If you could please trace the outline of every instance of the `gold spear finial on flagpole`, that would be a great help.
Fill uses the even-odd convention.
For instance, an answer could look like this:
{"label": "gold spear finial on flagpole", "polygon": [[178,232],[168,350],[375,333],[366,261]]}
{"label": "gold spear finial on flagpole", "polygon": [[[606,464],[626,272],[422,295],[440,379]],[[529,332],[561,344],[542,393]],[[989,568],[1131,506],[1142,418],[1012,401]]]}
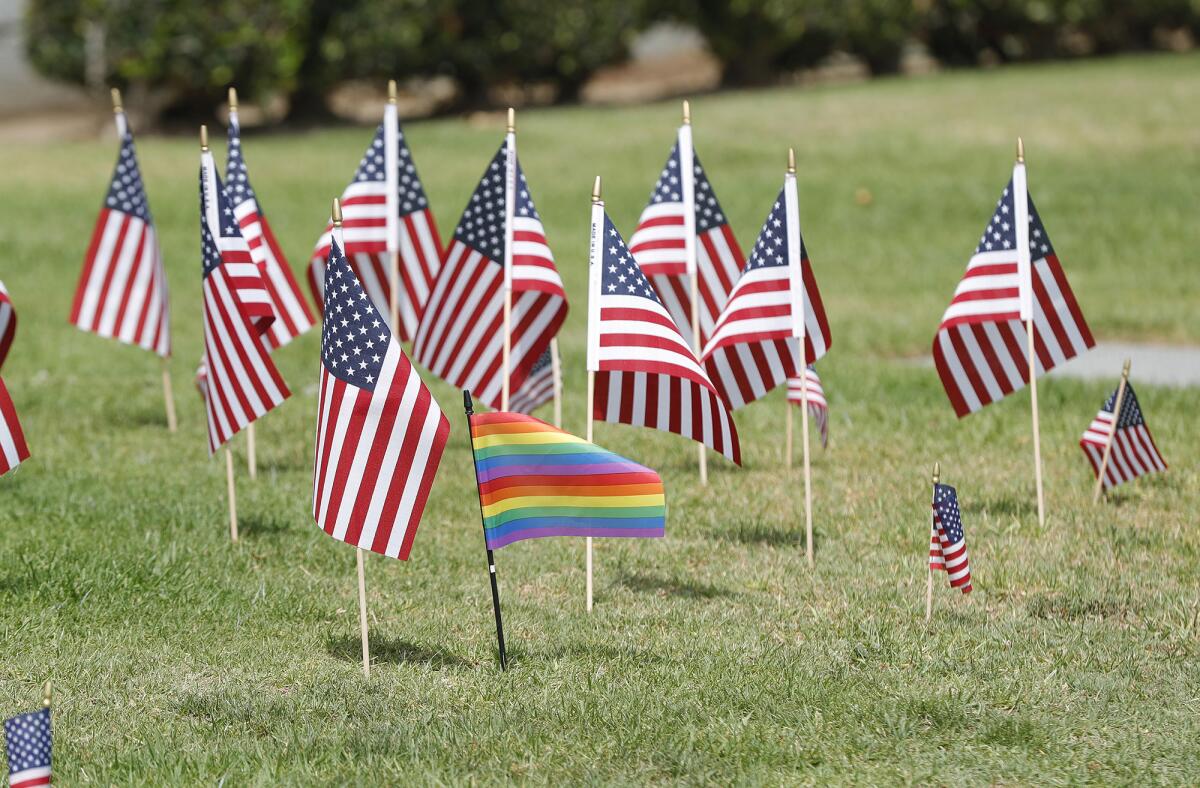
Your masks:
{"label": "gold spear finial on flagpole", "polygon": [[232,86],[228,90],[228,107],[231,112],[236,112],[238,108],[238,98],[236,88]]}
{"label": "gold spear finial on flagpole", "polygon": [[515,111],[513,107],[509,107],[507,111],[506,132],[509,133],[515,133]]}
{"label": "gold spear finial on flagpole", "polygon": [[935,462],[932,478],[933,484],[938,484],[940,480],[940,462]]}
{"label": "gold spear finial on flagpole", "polygon": [[1122,377],[1124,380],[1128,380],[1131,368],[1131,359],[1127,358],[1124,363],[1123,368]]}
{"label": "gold spear finial on flagpole", "polygon": [[1025,159],[1024,147],[1023,140],[1019,135],[1017,141],[1017,163],[1024,163]]}
{"label": "gold spear finial on flagpole", "polygon": [[691,121],[690,102],[685,99],[682,103],[682,121],[684,125],[690,125]]}
{"label": "gold spear finial on flagpole", "polygon": [[208,141],[208,137],[207,126],[202,124],[200,127],[200,143],[201,151],[205,152],[209,150]]}
{"label": "gold spear finial on flagpole", "polygon": [[119,113],[123,112],[122,98],[121,93],[119,88],[113,87],[110,92],[113,110],[114,113]]}
{"label": "gold spear finial on flagpole", "polygon": [[601,203],[601,178],[598,174],[595,179],[592,194],[592,200],[593,204]]}
{"label": "gold spear finial on flagpole", "polygon": [[397,84],[395,79],[388,79],[387,89],[388,103],[394,105],[397,101]]}
{"label": "gold spear finial on flagpole", "polygon": [[335,197],[332,203],[332,220],[335,227],[340,227],[343,219],[341,207],[339,198]]}
{"label": "gold spear finial on flagpole", "polygon": [[788,174],[794,175],[796,171],[795,149],[789,146],[788,153],[788,159],[787,170]]}
{"label": "gold spear finial on flagpole", "polygon": [[45,682],[43,688],[43,703],[44,707],[48,708],[51,706],[52,688],[52,681],[48,679]]}

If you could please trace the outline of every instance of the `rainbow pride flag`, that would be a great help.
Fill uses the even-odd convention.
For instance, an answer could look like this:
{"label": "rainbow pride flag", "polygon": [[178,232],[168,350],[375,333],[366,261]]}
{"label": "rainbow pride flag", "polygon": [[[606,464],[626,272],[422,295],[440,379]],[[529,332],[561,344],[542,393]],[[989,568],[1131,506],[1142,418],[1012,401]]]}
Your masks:
{"label": "rainbow pride flag", "polygon": [[487,547],[494,550],[523,539],[556,536],[629,537],[663,537],[665,532],[665,493],[658,473],[530,416],[503,411],[470,416],[472,441]]}

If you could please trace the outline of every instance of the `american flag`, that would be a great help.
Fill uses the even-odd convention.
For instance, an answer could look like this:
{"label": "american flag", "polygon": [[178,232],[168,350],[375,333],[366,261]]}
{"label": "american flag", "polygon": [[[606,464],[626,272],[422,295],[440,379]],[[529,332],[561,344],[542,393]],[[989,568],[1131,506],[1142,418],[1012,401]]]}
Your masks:
{"label": "american flag", "polygon": [[217,174],[211,152],[206,149],[201,154],[200,187],[200,217],[205,350],[202,364],[207,370],[206,409],[210,453],[214,452],[241,429],[282,402],[290,393],[270,357],[262,338],[275,318],[272,302]]}
{"label": "american flag", "polygon": [[17,317],[9,295],[4,283],[0,281],[0,367],[2,367],[13,341],[17,324]]}
{"label": "american flag", "polygon": [[1150,433],[1132,385],[1127,382],[1121,403],[1120,415],[1113,433],[1113,414],[1117,392],[1113,392],[1082,436],[1080,445],[1092,465],[1095,474],[1099,474],[1104,452],[1111,434],[1112,444],[1103,482],[1104,488],[1110,488],[1149,473],[1166,470],[1167,466]]}
{"label": "american flag", "polygon": [[[438,273],[443,251],[435,220],[411,153],[397,119],[395,106],[388,103],[384,119],[362,159],[352,181],[342,195],[344,250],[357,277],[382,315],[389,317],[391,256],[394,251],[399,254],[398,291],[397,297],[401,339],[407,341],[414,336]],[[317,242],[308,269],[309,285],[318,307],[323,309],[324,266],[329,255],[331,223]]]}
{"label": "american flag", "polygon": [[36,711],[18,715],[6,720],[4,724],[9,770],[9,785],[13,788],[32,788],[51,784],[52,734],[50,708],[43,708]]}
{"label": "american flag", "polygon": [[72,307],[70,322],[83,330],[151,350],[163,357],[170,356],[169,305],[166,278],[154,224],[150,212],[138,164],[132,135],[123,112],[116,115],[121,144],[116,166],[87,251]]}
{"label": "american flag", "polygon": [[[703,354],[707,371],[721,396],[735,409],[754,401],[799,372],[799,337],[804,336],[805,363],[812,363],[824,355],[831,343],[829,326],[801,233],[794,175],[789,173],[783,188],[776,199],[751,252],[750,257],[717,322]],[[741,360],[739,364],[730,364],[721,355]]]}
{"label": "american flag", "polygon": [[[1030,196],[1027,200],[1027,232],[1018,233],[1017,208],[1014,199],[1014,181],[1009,180],[933,340],[933,355],[941,381],[958,416],[963,417],[1027,385],[1029,368],[1022,299],[1034,321],[1036,368],[1039,376],[1096,344]],[[1023,288],[1017,249],[1019,235],[1027,238],[1032,274]]]}
{"label": "american flag", "polygon": [[0,475],[4,475],[17,466],[21,462],[29,457],[29,452],[17,414],[11,398],[1,378],[0,380]]}
{"label": "american flag", "polygon": [[285,257],[263,212],[250,181],[240,139],[240,126],[236,109],[230,109],[229,120],[226,173],[226,186],[230,203],[255,263],[259,269],[277,318],[263,337],[271,349],[281,347],[313,326],[314,319]]}
{"label": "american flag", "polygon": [[513,205],[506,198],[506,176],[508,143],[502,145],[487,167],[460,220],[414,340],[415,359],[456,388],[471,390],[476,399],[495,409],[501,406],[504,285],[507,217],[511,217],[511,281],[512,289],[510,391],[519,392],[536,362],[556,334],[567,314],[566,296],[544,230],[519,162],[514,162]]}
{"label": "american flag", "polygon": [[510,401],[509,410],[516,413],[531,414],[540,406],[552,400],[554,394],[555,384],[553,362],[549,346],[535,362],[520,389],[513,394]]}
{"label": "american flag", "polygon": [[958,588],[965,594],[972,590],[970,569],[963,526],[955,488],[941,484],[935,484],[932,504],[933,516],[929,560],[930,569],[946,571],[951,588]]}
{"label": "american flag", "polygon": [[313,515],[318,525],[336,539],[395,558],[407,559],[449,434],[448,421],[417,374],[378,310],[358,281],[340,248],[340,227],[334,233],[326,273],[327,313],[323,324],[315,457]]}
{"label": "american flag", "polygon": [[[820,434],[822,447],[827,449],[828,441],[828,406],[820,379],[813,364],[805,368],[806,379],[804,383],[807,389],[808,412],[818,426]],[[787,397],[789,402],[801,406],[804,400],[802,393],[802,382],[800,376],[795,376],[788,379]]]}
{"label": "american flag", "polygon": [[740,448],[732,416],[678,327],[600,204],[593,206],[588,335],[588,370],[595,373],[595,395],[592,418],[602,421],[652,427],[696,440],[740,465]]}

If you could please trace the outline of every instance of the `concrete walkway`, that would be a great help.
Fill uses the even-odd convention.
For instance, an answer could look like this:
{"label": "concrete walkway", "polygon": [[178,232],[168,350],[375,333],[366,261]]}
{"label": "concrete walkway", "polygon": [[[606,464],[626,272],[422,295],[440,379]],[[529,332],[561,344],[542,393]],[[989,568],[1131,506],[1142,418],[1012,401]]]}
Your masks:
{"label": "concrete walkway", "polygon": [[1090,380],[1102,379],[1119,380],[1124,359],[1132,359],[1131,377],[1136,383],[1177,387],[1200,386],[1200,347],[1128,343],[1098,343],[1096,347],[1052,371],[1051,376],[1071,377]]}

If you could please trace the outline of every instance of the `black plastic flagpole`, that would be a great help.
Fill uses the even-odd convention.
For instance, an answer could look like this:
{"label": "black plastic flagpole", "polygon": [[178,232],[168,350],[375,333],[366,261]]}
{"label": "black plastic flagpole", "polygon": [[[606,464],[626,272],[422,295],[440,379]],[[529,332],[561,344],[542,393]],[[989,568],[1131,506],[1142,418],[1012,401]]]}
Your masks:
{"label": "black plastic flagpole", "polygon": [[499,661],[502,670],[507,670],[507,665],[505,643],[496,571],[493,550],[487,546],[485,525],[482,498],[474,448],[472,423],[473,405],[471,394],[469,390],[463,389],[463,396],[464,407],[468,423],[468,439],[471,445],[473,463],[477,486],[477,494],[480,502],[481,524],[484,528],[485,546],[488,565],[498,644]]}

